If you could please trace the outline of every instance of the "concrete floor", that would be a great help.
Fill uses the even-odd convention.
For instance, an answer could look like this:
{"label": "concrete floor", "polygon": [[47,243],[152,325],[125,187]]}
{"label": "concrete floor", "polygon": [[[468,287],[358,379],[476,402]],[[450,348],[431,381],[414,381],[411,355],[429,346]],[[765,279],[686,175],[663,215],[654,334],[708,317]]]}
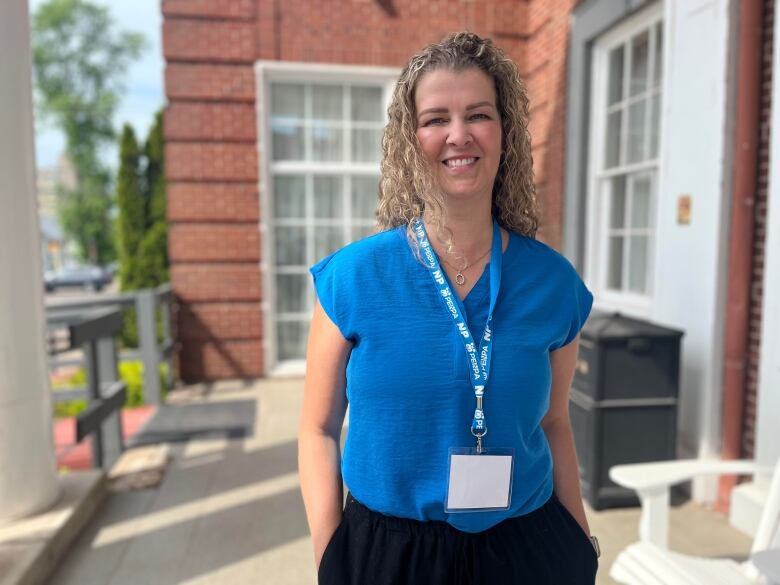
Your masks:
{"label": "concrete floor", "polygon": [[[256,399],[258,414],[253,437],[239,440],[205,439],[170,446],[173,457],[163,481],[159,488],[111,494],[50,582],[59,585],[133,585],[273,583],[277,585],[312,585],[316,583],[312,549],[298,481],[296,432],[302,400],[302,380],[227,381],[213,385],[190,386],[172,393],[168,399],[173,402]],[[690,502],[672,510],[671,548],[691,554],[746,557],[751,540],[728,526],[726,518]],[[613,584],[606,573],[619,550],[636,539],[638,509],[620,509],[598,512],[588,510],[590,525],[602,544],[603,554],[597,584]]]}

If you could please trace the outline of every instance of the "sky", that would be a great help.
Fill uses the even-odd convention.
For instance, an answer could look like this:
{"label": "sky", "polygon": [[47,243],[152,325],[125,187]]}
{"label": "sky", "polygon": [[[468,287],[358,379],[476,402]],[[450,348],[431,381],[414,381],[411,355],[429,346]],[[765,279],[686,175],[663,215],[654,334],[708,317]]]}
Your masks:
{"label": "sky", "polygon": [[[114,118],[115,129],[120,132],[123,124],[128,123],[133,127],[139,140],[144,140],[153,121],[154,115],[165,102],[163,86],[163,73],[164,63],[161,46],[161,29],[162,23],[160,0],[89,0],[93,3],[108,7],[117,27],[123,30],[143,33],[147,40],[147,48],[140,57],[129,66],[124,76],[125,90]],[[64,148],[64,137],[60,131],[50,125],[45,127],[36,121],[36,161],[38,167],[47,167],[56,165],[58,159]],[[106,149],[103,159],[106,164],[115,169],[118,163],[118,148],[114,146]],[[31,13],[46,0],[29,0]]]}

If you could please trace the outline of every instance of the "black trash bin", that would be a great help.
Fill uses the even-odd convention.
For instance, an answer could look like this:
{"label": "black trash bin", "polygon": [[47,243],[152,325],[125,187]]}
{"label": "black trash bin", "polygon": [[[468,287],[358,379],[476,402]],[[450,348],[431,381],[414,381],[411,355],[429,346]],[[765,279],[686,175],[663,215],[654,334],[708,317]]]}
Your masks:
{"label": "black trash bin", "polygon": [[663,327],[616,313],[594,312],[581,331],[579,355],[570,398],[570,415],[578,459],[583,495],[593,509],[639,505],[635,492],[619,486],[609,479],[608,472],[613,465],[672,459],[676,459],[676,428],[679,380],[680,343],[683,332]]}

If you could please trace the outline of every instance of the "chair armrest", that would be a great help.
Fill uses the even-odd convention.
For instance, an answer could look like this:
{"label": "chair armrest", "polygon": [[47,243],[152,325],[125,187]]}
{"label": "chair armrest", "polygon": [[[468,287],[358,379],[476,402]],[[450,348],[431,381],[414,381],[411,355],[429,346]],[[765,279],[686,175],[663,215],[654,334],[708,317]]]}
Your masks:
{"label": "chair armrest", "polygon": [[668,548],[668,525],[670,493],[670,486],[704,475],[713,475],[736,474],[742,475],[771,474],[772,468],[760,465],[754,461],[744,460],[677,460],[613,466],[609,471],[610,478],[619,485],[635,490],[639,496],[642,508],[639,525],[639,535],[640,541],[650,542],[664,549]]}
{"label": "chair armrest", "polygon": [[772,474],[772,467],[761,465],[751,460],[676,460],[612,466],[609,471],[610,478],[619,485],[641,492],[649,491],[653,492],[704,475],[725,475],[736,474],[741,475]]}

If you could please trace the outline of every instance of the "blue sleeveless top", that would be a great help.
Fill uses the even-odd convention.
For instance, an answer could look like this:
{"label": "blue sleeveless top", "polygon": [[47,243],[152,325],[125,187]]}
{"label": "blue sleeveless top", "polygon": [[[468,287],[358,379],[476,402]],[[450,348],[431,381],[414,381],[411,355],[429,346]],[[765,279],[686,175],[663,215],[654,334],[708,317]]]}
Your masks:
{"label": "blue sleeveless top", "polygon": [[[346,393],[349,404],[348,430],[342,461],[342,479],[355,498],[376,512],[404,518],[445,521],[465,532],[483,531],[507,518],[529,513],[544,504],[553,492],[552,457],[541,423],[548,409],[551,380],[549,353],[573,341],[590,313],[593,297],[567,259],[546,244],[511,232],[503,258],[501,287],[494,313],[492,365],[484,397],[485,415],[489,430],[484,440],[484,447],[514,447],[515,456],[511,503],[509,510],[447,514],[444,510],[449,447],[473,447],[476,443],[470,431],[474,408],[474,392],[470,383],[466,353],[449,314],[445,312],[427,268],[415,258],[406,238],[405,225],[359,240],[324,258],[310,269],[321,307],[353,346],[346,369]],[[486,322],[490,293],[488,265],[463,302],[471,333],[480,335]]]}

